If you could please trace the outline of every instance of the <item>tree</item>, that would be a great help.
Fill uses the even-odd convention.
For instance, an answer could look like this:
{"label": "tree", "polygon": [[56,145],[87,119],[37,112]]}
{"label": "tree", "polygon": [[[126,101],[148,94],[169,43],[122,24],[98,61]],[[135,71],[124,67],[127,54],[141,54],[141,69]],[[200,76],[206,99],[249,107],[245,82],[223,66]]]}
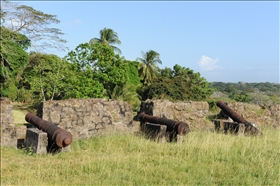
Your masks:
{"label": "tree", "polygon": [[61,21],[58,20],[56,15],[47,14],[40,11],[36,10],[31,7],[24,5],[19,5],[12,2],[5,2],[3,5],[3,9],[1,12],[1,16],[3,16],[2,21],[7,28],[16,33],[20,33],[27,36],[32,42],[32,49],[38,51],[44,50],[49,48],[53,48],[61,50],[65,49],[64,43],[67,41],[61,38],[63,34],[60,29],[48,27],[52,24],[57,24]]}
{"label": "tree", "polygon": [[95,79],[93,70],[88,66],[81,70],[78,66],[79,65],[75,64],[68,63],[69,67],[67,71],[63,72],[67,78],[63,80],[64,83],[62,87],[64,91],[63,94],[62,99],[77,98],[101,98],[105,97],[104,93],[106,92],[102,83]]}
{"label": "tree", "polygon": [[6,17],[8,13],[9,14],[13,11],[14,11],[17,6],[19,6],[18,3],[14,2],[11,2],[7,0],[2,0],[1,3],[0,18],[1,16],[1,24],[2,26],[5,22],[5,15]]}
{"label": "tree", "polygon": [[28,62],[28,54],[25,50],[30,46],[30,40],[26,36],[19,33],[14,32],[2,26],[0,28],[1,32],[0,36],[1,40],[0,51],[0,78],[1,90],[0,95],[7,97],[15,102],[17,100],[18,92],[18,83],[20,79],[23,70]]}
{"label": "tree", "polygon": [[149,50],[149,51],[145,53],[142,50],[142,58],[138,58],[135,60],[140,62],[138,67],[140,78],[145,86],[151,83],[154,78],[155,80],[157,72],[159,71],[158,64],[162,64],[162,62],[160,59],[160,54],[153,50]]}
{"label": "tree", "polygon": [[89,66],[94,69],[95,67],[96,60],[97,59],[92,56],[95,51],[95,45],[91,45],[88,43],[81,43],[83,44],[79,44],[75,49],[76,50],[71,50],[66,57],[66,59],[72,63],[76,64],[77,66],[80,70],[85,68],[88,66]]}
{"label": "tree", "polygon": [[89,41],[90,44],[99,43],[106,45],[107,45],[111,46],[114,50],[115,51],[120,54],[121,54],[121,50],[115,46],[112,46],[116,44],[120,45],[121,43],[121,42],[118,37],[118,34],[114,31],[112,29],[108,28],[105,27],[104,29],[100,30],[100,38],[94,38]]}
{"label": "tree", "polygon": [[104,97],[104,88],[102,84],[98,81],[94,79],[94,73],[90,67],[87,66],[81,70],[78,65],[74,63],[70,63],[64,59],[60,59],[58,56],[54,55],[31,52],[29,56],[29,62],[28,66],[24,70],[21,82],[22,87],[21,91],[25,90],[25,93],[32,93],[32,100],[35,102],[49,100],[56,100],[74,98],[90,98],[94,97],[97,98]]}
{"label": "tree", "polygon": [[168,78],[172,78],[173,74],[173,73],[172,69],[165,67],[164,69],[160,69],[160,76]]}
{"label": "tree", "polygon": [[172,72],[172,76],[170,78],[170,69],[166,69],[162,70],[164,75],[154,80],[153,83],[146,87],[143,96],[144,100],[147,99],[167,99],[173,101],[199,100],[205,100],[212,94],[214,90],[210,87],[210,83],[207,82],[205,78],[201,77],[199,73],[196,73],[192,70],[188,68],[182,67],[179,65],[175,65]]}
{"label": "tree", "polygon": [[75,64],[82,70],[86,68],[90,68],[93,72],[93,79],[101,83],[106,90],[105,95],[106,97],[111,98],[113,94],[114,88],[117,86],[121,86],[127,82],[128,78],[127,72],[128,70],[128,65],[124,62],[124,58],[122,58],[117,54],[115,54],[113,50],[109,45],[105,45],[100,43],[94,43],[92,44],[84,43],[76,47],[75,51],[70,51],[68,54],[67,59],[71,62]]}
{"label": "tree", "polygon": [[22,84],[25,89],[29,89],[34,95],[38,95],[40,96],[34,99],[40,99],[40,101],[51,100],[57,97],[59,97],[62,92],[62,86],[63,82],[66,78],[64,72],[66,69],[66,61],[64,61],[57,56],[52,54],[46,54],[31,52],[29,56],[29,62],[23,73]]}
{"label": "tree", "polygon": [[127,75],[127,80],[124,84],[115,86],[115,87],[112,92],[111,99],[115,99],[125,101],[130,103],[131,104],[134,111],[138,111],[141,101],[141,96],[137,93],[137,89],[141,87],[142,84],[139,77],[138,72],[138,68],[137,68],[139,63],[134,61],[124,60],[123,62],[127,67],[125,72]]}
{"label": "tree", "polygon": [[1,67],[0,78],[1,76],[1,83],[3,83],[7,80],[12,77],[16,77],[21,68],[27,64],[27,58],[28,54],[24,50],[28,48],[29,45],[30,47],[30,41],[26,36],[12,31],[2,26],[0,27],[1,31],[1,43],[0,47],[1,47],[0,53]]}

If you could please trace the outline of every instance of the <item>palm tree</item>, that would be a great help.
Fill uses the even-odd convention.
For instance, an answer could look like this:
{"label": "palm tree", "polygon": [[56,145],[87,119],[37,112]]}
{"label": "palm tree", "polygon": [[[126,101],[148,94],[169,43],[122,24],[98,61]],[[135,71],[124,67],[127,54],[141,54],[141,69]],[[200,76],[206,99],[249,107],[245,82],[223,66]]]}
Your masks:
{"label": "palm tree", "polygon": [[149,84],[155,77],[156,79],[156,74],[159,67],[158,68],[158,64],[162,64],[162,62],[160,59],[160,55],[156,51],[150,50],[149,51],[145,53],[142,50],[142,58],[138,58],[135,60],[140,62],[138,68],[141,81],[142,80],[144,84]]}
{"label": "palm tree", "polygon": [[105,27],[104,29],[100,30],[100,38],[95,38],[91,39],[89,43],[92,44],[97,43],[97,42],[102,44],[109,45],[118,53],[121,54],[121,50],[118,48],[112,45],[116,44],[120,45],[121,43],[121,42],[118,37],[118,34],[114,31],[112,29],[108,28]]}

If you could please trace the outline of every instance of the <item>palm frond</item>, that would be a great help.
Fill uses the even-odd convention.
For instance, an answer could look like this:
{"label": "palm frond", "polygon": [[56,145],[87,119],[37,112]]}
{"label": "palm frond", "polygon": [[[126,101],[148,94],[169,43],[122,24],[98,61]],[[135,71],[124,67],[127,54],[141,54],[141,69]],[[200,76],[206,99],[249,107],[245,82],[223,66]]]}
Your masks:
{"label": "palm frond", "polygon": [[95,38],[91,39],[89,43],[92,44],[96,43],[97,42],[108,45],[110,45],[114,50],[115,51],[120,54],[121,54],[121,50],[118,48],[112,45],[118,44],[119,46],[121,43],[121,42],[118,37],[118,34],[114,31],[112,29],[108,28],[105,27],[104,29],[100,30],[99,34],[100,36],[100,38]]}

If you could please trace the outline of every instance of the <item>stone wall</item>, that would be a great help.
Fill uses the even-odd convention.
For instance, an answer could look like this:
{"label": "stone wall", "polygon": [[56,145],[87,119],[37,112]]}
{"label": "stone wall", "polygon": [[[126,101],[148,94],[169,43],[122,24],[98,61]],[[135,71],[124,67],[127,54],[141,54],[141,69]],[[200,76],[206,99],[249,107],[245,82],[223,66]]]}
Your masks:
{"label": "stone wall", "polygon": [[[191,102],[180,102],[174,103],[170,101],[166,100],[152,100],[152,101],[148,101],[144,103],[148,105],[152,102],[153,104],[153,116],[160,117],[164,117],[172,120],[181,121],[186,123],[190,126],[191,130],[193,128],[203,128],[207,126],[208,125],[214,125],[210,122],[206,120],[207,113],[208,115],[209,106],[207,102],[189,101]],[[150,111],[147,111],[147,115],[148,113]]]}
{"label": "stone wall", "polygon": [[[219,114],[220,110],[216,113],[209,113],[209,106],[207,102],[200,102],[196,101],[186,102],[180,102],[174,103],[167,100],[154,100],[150,101],[143,102],[148,106],[152,101],[153,105],[153,115],[159,117],[164,117],[169,119],[181,121],[187,123],[191,128],[196,128],[200,129],[205,128],[213,128],[214,126],[212,122],[206,118],[211,115],[215,116],[213,115]],[[247,121],[255,124],[258,126],[271,126],[275,128],[280,128],[280,105],[272,105],[266,108],[256,105],[246,103],[238,102],[227,103],[229,107],[240,115],[244,117]]]}
{"label": "stone wall", "polygon": [[248,121],[248,122],[256,124],[258,126],[262,126],[260,125],[267,126],[272,126],[275,128],[280,128],[280,105],[272,105],[266,108],[264,108],[258,105],[254,105],[240,102],[236,102],[232,103],[228,103],[228,106]]}
{"label": "stone wall", "polygon": [[6,146],[16,146],[17,144],[17,137],[16,128],[14,123],[13,108],[13,103],[7,98],[2,97],[0,98],[1,112],[1,145]]}
{"label": "stone wall", "polygon": [[[95,135],[117,133],[133,133],[139,130],[140,122],[133,121],[133,117],[134,117],[131,105],[129,103],[118,101],[109,101],[105,99],[69,99],[71,100],[55,101],[46,101],[39,106],[37,113],[38,116],[45,120],[52,122],[62,128],[72,133],[74,140],[81,138],[90,137]],[[164,117],[169,119],[181,121],[189,124],[191,129],[209,127],[214,128],[214,124],[206,118],[210,115],[220,113],[209,113],[209,107],[207,102],[182,102],[174,103],[167,100],[153,100],[153,115],[159,117]],[[266,108],[261,108],[260,106],[237,102],[238,103],[228,103],[228,106],[246,119],[246,120],[259,126],[262,125],[272,126],[276,128],[280,129],[280,105],[273,105]],[[13,107],[13,103],[6,98],[1,98],[1,145],[10,146],[17,146],[18,140],[23,138],[26,130],[25,126],[19,126],[14,124]]]}
{"label": "stone wall", "polygon": [[117,101],[109,101],[105,99],[68,99],[70,100],[56,101],[46,101],[41,104],[37,111],[37,115],[43,119],[49,121],[66,130],[72,133],[74,140],[76,139],[89,137],[101,134],[122,133],[132,133],[139,130],[139,126],[138,122],[133,122],[133,114],[132,107],[129,103],[125,102]]}

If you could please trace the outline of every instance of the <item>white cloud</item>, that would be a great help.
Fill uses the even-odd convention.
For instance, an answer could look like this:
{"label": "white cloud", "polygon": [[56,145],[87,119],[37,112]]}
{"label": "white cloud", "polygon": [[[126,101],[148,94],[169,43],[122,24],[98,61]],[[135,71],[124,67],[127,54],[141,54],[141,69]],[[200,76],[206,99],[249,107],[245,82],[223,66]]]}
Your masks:
{"label": "white cloud", "polygon": [[76,26],[82,23],[83,22],[79,19],[75,19],[74,21],[70,22],[68,22],[68,26]]}
{"label": "white cloud", "polygon": [[203,70],[210,71],[215,70],[223,68],[221,67],[217,65],[216,65],[219,60],[218,58],[214,59],[210,58],[211,57],[205,56],[203,55],[198,63],[199,65],[202,69]]}

